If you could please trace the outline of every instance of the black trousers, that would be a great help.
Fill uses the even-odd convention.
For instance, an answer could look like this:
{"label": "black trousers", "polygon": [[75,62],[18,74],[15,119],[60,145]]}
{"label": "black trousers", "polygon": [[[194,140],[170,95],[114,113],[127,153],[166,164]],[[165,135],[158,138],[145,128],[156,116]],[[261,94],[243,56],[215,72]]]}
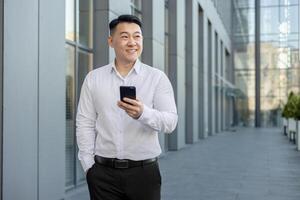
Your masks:
{"label": "black trousers", "polygon": [[117,169],[106,166],[96,163],[88,171],[86,177],[88,185],[91,200],[160,200],[161,186],[161,177],[158,164],[159,163],[155,162],[147,165],[124,169]]}

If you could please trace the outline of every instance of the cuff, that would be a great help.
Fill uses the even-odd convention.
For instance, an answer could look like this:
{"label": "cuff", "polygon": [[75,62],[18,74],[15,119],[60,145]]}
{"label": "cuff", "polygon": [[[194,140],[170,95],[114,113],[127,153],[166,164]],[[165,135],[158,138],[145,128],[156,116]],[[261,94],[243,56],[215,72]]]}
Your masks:
{"label": "cuff", "polygon": [[84,172],[87,172],[89,168],[91,168],[94,164],[95,163],[94,158],[93,156],[88,156],[90,157],[86,157],[81,160],[80,161],[83,168]]}
{"label": "cuff", "polygon": [[151,114],[151,109],[144,104],[143,112],[139,118],[136,120],[143,122],[145,122],[150,118]]}

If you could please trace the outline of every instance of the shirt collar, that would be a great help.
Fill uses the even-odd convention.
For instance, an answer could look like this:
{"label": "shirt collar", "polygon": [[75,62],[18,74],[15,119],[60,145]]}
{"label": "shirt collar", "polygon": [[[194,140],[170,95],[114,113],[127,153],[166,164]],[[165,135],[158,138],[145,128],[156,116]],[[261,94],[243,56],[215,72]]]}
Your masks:
{"label": "shirt collar", "polygon": [[[137,59],[133,67],[129,73],[128,74],[132,73],[133,69],[138,75],[140,73],[141,67],[141,61],[138,59]],[[115,71],[116,73],[117,71],[115,64],[115,59],[111,64],[111,72]]]}

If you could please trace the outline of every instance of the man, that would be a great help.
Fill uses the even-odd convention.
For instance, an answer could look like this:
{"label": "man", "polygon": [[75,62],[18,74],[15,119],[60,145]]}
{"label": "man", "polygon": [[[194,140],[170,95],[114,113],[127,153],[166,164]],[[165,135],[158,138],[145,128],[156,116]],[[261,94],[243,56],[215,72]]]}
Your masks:
{"label": "man", "polygon": [[[96,200],[160,200],[161,178],[157,158],[161,152],[158,137],[158,132],[170,133],[175,129],[178,117],[172,87],[167,77],[163,72],[142,63],[138,60],[143,48],[142,24],[137,17],[130,15],[122,15],[109,23],[110,33],[107,44],[115,50],[115,60],[110,64],[91,71],[86,77],[81,90],[76,122],[77,126],[76,132],[79,151],[79,159],[85,172],[91,199]],[[136,99],[125,98],[120,102],[120,86],[136,86]]]}

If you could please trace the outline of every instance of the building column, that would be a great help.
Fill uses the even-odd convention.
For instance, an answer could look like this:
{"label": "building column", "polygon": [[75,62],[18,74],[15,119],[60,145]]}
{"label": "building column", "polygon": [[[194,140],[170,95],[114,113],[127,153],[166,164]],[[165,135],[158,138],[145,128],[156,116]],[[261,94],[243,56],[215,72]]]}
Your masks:
{"label": "building column", "polygon": [[2,175],[3,171],[2,168],[3,164],[2,161],[3,155],[2,157],[3,152],[2,149],[3,149],[2,145],[3,137],[3,9],[3,1],[1,1],[0,4],[0,197],[2,197],[2,186],[3,188],[2,181]]}
{"label": "building column", "polygon": [[185,56],[186,60],[186,96],[185,102],[186,100],[186,143],[192,144],[198,140],[199,127],[198,123],[199,117],[199,108],[198,104],[199,98],[199,79],[198,74],[199,76],[198,61],[198,45],[197,41],[198,35],[198,4],[196,0],[186,0],[186,52]]}
{"label": "building column", "polygon": [[18,0],[5,1],[4,10],[4,28],[3,65],[3,176],[3,200],[12,199],[16,200],[23,199],[35,200],[40,199],[63,199],[65,191],[65,158],[64,154],[65,150],[65,57],[64,41],[65,42],[64,22],[65,12],[64,1],[58,0],[49,1],[35,0],[22,1]]}
{"label": "building column", "polygon": [[260,105],[260,62],[260,0],[255,0],[255,127],[259,127],[261,126]]}
{"label": "building column", "polygon": [[222,43],[219,37],[218,38],[218,50],[217,48],[218,53],[218,57],[217,59],[219,60],[218,65],[218,84],[217,92],[218,94],[218,103],[217,101],[218,107],[217,115],[218,119],[218,132],[221,132],[222,130],[222,96],[222,86],[223,86],[221,78],[222,74],[222,64],[223,66],[222,59]]}
{"label": "building column", "polygon": [[173,86],[178,111],[179,115],[177,128],[175,130],[169,137],[169,146],[170,150],[175,150],[179,149],[185,145],[185,109],[185,80],[185,40],[182,38],[185,38],[185,32],[182,30],[185,30],[185,1],[169,1],[170,25],[170,31],[169,44],[170,42],[169,51],[169,59],[170,57],[169,68],[170,72],[169,73],[171,82]]}
{"label": "building column", "polygon": [[216,27],[212,26],[211,37],[211,55],[212,53],[211,59],[212,57],[211,64],[211,77],[210,75],[211,81],[211,119],[211,133],[212,135],[216,134],[216,115],[217,117],[216,110],[216,106],[215,101],[216,95],[216,91],[215,86],[216,88],[215,80],[216,82],[216,75],[215,77],[216,71],[216,70],[215,66],[217,61],[215,60],[217,59],[216,56],[217,56],[215,48],[215,42],[216,44],[215,37],[215,28]]}
{"label": "building column", "polygon": [[222,77],[224,81],[222,81],[222,98],[223,96],[222,103],[222,131],[225,131],[226,129],[226,118],[230,117],[226,114],[228,114],[226,111],[226,88],[227,86],[225,81],[227,81],[226,74],[226,58],[225,49],[225,45],[222,43],[223,44],[222,47],[221,51],[222,57]]}
{"label": "building column", "polygon": [[198,44],[197,42],[198,48],[198,80],[199,78],[198,85],[198,97],[199,101],[198,103],[199,111],[198,109],[199,115],[198,126],[199,130],[198,137],[200,139],[206,138],[204,121],[205,120],[204,109],[205,108],[204,101],[205,96],[204,93],[204,83],[205,85],[204,78],[204,57],[205,57],[204,53],[206,52],[204,49],[204,32],[205,28],[204,23],[204,14],[203,10],[199,4],[198,9]]}
{"label": "building column", "polygon": [[[164,30],[165,26],[164,21],[164,14],[165,11],[164,0],[155,0],[151,1],[147,0],[142,0],[143,25],[143,29],[144,47],[142,57],[142,61],[146,64],[159,69],[162,71],[165,71],[164,44]],[[159,133],[159,139],[162,150],[164,152],[166,151],[165,142],[165,133]]]}

